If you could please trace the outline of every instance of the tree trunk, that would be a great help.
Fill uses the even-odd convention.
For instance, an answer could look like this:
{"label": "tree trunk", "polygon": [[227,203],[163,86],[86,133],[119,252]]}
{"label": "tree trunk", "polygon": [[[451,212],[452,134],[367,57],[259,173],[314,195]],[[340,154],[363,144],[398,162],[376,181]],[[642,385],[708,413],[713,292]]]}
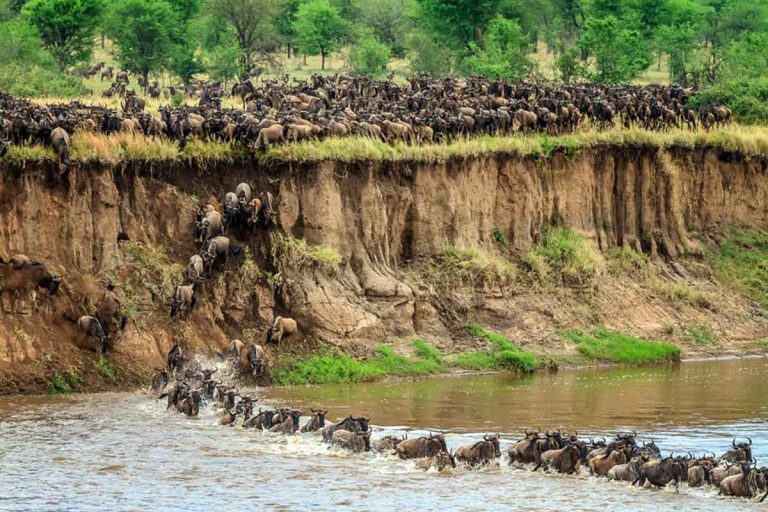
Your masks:
{"label": "tree trunk", "polygon": [[143,74],[144,82],[143,91],[144,89],[144,95],[146,98],[147,93],[148,83],[148,70],[145,70]]}
{"label": "tree trunk", "polygon": [[321,70],[325,70],[325,51],[323,50],[321,50]]}

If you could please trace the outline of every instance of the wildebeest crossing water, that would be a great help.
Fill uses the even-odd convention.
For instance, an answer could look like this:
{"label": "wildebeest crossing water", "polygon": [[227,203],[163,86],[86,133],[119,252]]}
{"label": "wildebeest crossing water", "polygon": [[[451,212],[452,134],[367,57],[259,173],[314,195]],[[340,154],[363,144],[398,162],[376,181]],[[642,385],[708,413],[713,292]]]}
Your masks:
{"label": "wildebeest crossing water", "polygon": [[258,397],[257,409],[289,404],[309,414],[309,407],[328,409],[327,419],[334,422],[351,414],[370,415],[374,438],[444,432],[448,450],[480,441],[485,433],[500,433],[501,465],[472,470],[459,466],[449,472],[421,471],[412,460],[399,460],[391,455],[350,454],[343,450],[329,449],[319,434],[280,435],[219,426],[220,412],[204,406],[196,419],[165,409],[165,401],[149,400],[145,394],[115,394],[62,397],[18,397],[0,400],[0,464],[4,477],[0,510],[152,510],[208,510],[212,507],[250,507],[263,509],[362,510],[391,510],[396,507],[413,510],[641,510],[699,509],[760,510],[767,506],[744,499],[719,498],[713,487],[647,490],[582,474],[563,476],[507,466],[505,457],[509,444],[520,438],[525,427],[555,428],[593,438],[636,429],[639,443],[653,441],[664,450],[684,456],[688,450],[701,457],[707,452],[724,453],[733,439],[753,438],[752,454],[761,467],[768,458],[768,409],[766,401],[768,361],[759,359],[684,364],[675,368],[571,372],[522,379],[501,375],[430,379],[406,382],[239,391]]}

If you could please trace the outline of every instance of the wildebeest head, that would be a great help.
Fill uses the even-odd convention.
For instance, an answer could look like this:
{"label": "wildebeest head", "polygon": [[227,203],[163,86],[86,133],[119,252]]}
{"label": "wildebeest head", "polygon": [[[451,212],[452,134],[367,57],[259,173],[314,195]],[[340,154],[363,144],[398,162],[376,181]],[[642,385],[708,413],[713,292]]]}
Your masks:
{"label": "wildebeest head", "polygon": [[318,420],[318,424],[319,428],[323,428],[325,425],[325,416],[327,415],[328,411],[329,410],[316,410],[310,407],[310,411],[316,416]]}
{"label": "wildebeest head", "polygon": [[494,448],[494,457],[500,457],[501,455],[500,447],[499,436],[495,434],[491,435],[484,435],[483,438],[484,441],[492,444]]}
{"label": "wildebeest head", "polygon": [[753,462],[752,453],[751,448],[752,442],[751,438],[747,437],[748,442],[744,442],[736,443],[735,437],[732,442],[733,448],[740,450],[744,453],[745,459],[748,462]]}

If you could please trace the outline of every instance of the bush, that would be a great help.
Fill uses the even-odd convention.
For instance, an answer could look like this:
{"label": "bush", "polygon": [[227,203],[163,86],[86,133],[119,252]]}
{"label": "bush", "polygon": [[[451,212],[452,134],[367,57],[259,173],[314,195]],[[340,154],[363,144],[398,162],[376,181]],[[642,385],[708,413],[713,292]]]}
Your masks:
{"label": "bush", "polygon": [[559,280],[575,282],[583,284],[594,279],[602,273],[605,265],[604,259],[600,253],[589,245],[584,237],[566,228],[551,227],[543,231],[542,240],[523,256],[523,261],[527,263],[535,275],[544,282],[552,278]]}
{"label": "bush", "polygon": [[463,61],[462,66],[468,74],[482,75],[490,79],[498,78],[511,81],[515,81],[529,74],[534,65],[528,56],[529,52],[529,39],[523,32],[518,21],[504,18],[500,16],[490,21],[482,48],[474,43],[470,43],[471,54]]}
{"label": "bush", "polygon": [[52,379],[49,383],[49,392],[53,394],[64,394],[72,392],[72,388],[70,384],[64,375],[56,373]]}
{"label": "bush", "polygon": [[690,105],[697,108],[708,105],[727,105],[732,111],[735,120],[746,123],[768,123],[768,77],[747,79],[740,78],[723,82],[703,90],[696,94],[690,101]]}
{"label": "bush", "polygon": [[768,308],[768,232],[756,230],[735,230],[725,242],[711,256],[714,260],[716,272],[721,281],[735,288],[757,302],[764,308]]}
{"label": "bush", "polygon": [[95,367],[99,374],[113,382],[117,382],[117,373],[116,369],[112,363],[102,356],[101,355],[95,366]]}
{"label": "bush", "polygon": [[351,60],[352,68],[356,73],[373,77],[381,77],[386,73],[390,52],[389,48],[372,36],[366,36],[354,47],[351,53]]}
{"label": "bush", "polygon": [[445,245],[441,254],[435,257],[428,270],[428,276],[433,283],[439,287],[452,287],[458,284],[466,284],[476,286],[507,286],[514,281],[517,271],[513,263],[501,257],[483,252],[476,249],[459,249],[452,245]]}
{"label": "bush", "polygon": [[335,274],[343,262],[341,255],[333,248],[323,245],[310,245],[305,240],[296,238],[276,232],[272,234],[270,246],[272,257],[278,267],[289,267],[294,269],[307,268],[317,269],[327,274]]}
{"label": "bush", "polygon": [[672,344],[648,341],[626,334],[602,328],[597,328],[587,332],[575,329],[566,330],[561,332],[562,336],[576,343],[579,351],[582,355],[590,359],[632,364],[644,364],[668,361],[679,361],[681,354],[680,348]]}
{"label": "bush", "polygon": [[512,370],[530,373],[539,368],[540,364],[533,353],[521,349],[516,346],[507,338],[499,334],[487,331],[477,324],[473,324],[470,328],[470,333],[474,336],[481,337],[496,347],[487,352],[474,352],[459,354],[457,361],[460,367],[475,369],[495,369]]}
{"label": "bush", "polygon": [[418,357],[422,359],[436,362],[440,362],[442,358],[441,352],[435,347],[420,339],[415,339],[412,343],[413,348],[415,353]]}
{"label": "bush", "polygon": [[[356,360],[344,353],[319,355],[312,356],[302,361],[294,362],[275,372],[275,380],[282,385],[330,384],[337,383],[371,381],[387,376],[417,376],[439,372],[442,368],[438,360],[424,358],[410,359],[395,353],[391,347],[380,344],[377,348],[377,355],[365,361]],[[429,348],[435,350],[424,343]]]}

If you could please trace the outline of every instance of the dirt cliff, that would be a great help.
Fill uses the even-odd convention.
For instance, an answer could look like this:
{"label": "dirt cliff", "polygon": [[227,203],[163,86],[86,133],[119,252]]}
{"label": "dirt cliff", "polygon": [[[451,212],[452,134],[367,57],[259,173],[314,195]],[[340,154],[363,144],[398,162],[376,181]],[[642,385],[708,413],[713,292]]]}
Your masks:
{"label": "dirt cliff", "polygon": [[[321,343],[362,355],[382,341],[395,344],[419,335],[449,351],[476,343],[460,333],[460,326],[474,320],[504,333],[517,342],[541,352],[568,353],[572,348],[556,334],[563,327],[602,325],[650,337],[670,339],[684,344],[684,326],[706,324],[721,334],[723,349],[742,352],[768,332],[765,312],[752,301],[718,284],[705,260],[706,248],[736,226],[768,229],[768,161],[715,150],[676,148],[661,152],[654,148],[601,146],[574,154],[556,153],[545,159],[498,155],[438,163],[337,162],[264,164],[246,161],[213,165],[127,163],[116,167],[74,165],[63,175],[50,165],[0,166],[0,256],[25,253],[64,279],[60,292],[52,297],[37,288],[3,296],[0,317],[0,394],[49,389],[52,377],[68,372],[87,389],[115,385],[115,372],[123,384],[139,383],[162,360],[175,339],[190,351],[221,352],[230,338],[263,339],[267,324],[277,313],[296,318],[305,337],[280,351],[309,350]],[[200,302],[188,319],[169,319],[169,295],[182,280],[187,260],[200,249],[194,240],[194,215],[198,203],[216,202],[242,180],[278,195],[278,227],[229,234],[245,251],[199,291]],[[552,225],[565,226],[585,236],[603,255],[620,246],[650,256],[663,285],[649,286],[629,272],[605,271],[594,281],[552,286],[535,282],[522,256],[541,240],[542,233]],[[436,286],[431,273],[447,244],[516,262],[521,276],[505,284],[457,282],[448,288]],[[113,282],[129,316],[128,326],[117,337],[115,351],[104,360],[83,344],[70,318],[93,313],[106,283]],[[342,261],[331,269],[305,264],[287,264],[274,252],[275,232],[332,250]],[[681,302],[664,293],[664,283],[683,283],[712,300]],[[707,351],[689,343],[687,353]]]}

